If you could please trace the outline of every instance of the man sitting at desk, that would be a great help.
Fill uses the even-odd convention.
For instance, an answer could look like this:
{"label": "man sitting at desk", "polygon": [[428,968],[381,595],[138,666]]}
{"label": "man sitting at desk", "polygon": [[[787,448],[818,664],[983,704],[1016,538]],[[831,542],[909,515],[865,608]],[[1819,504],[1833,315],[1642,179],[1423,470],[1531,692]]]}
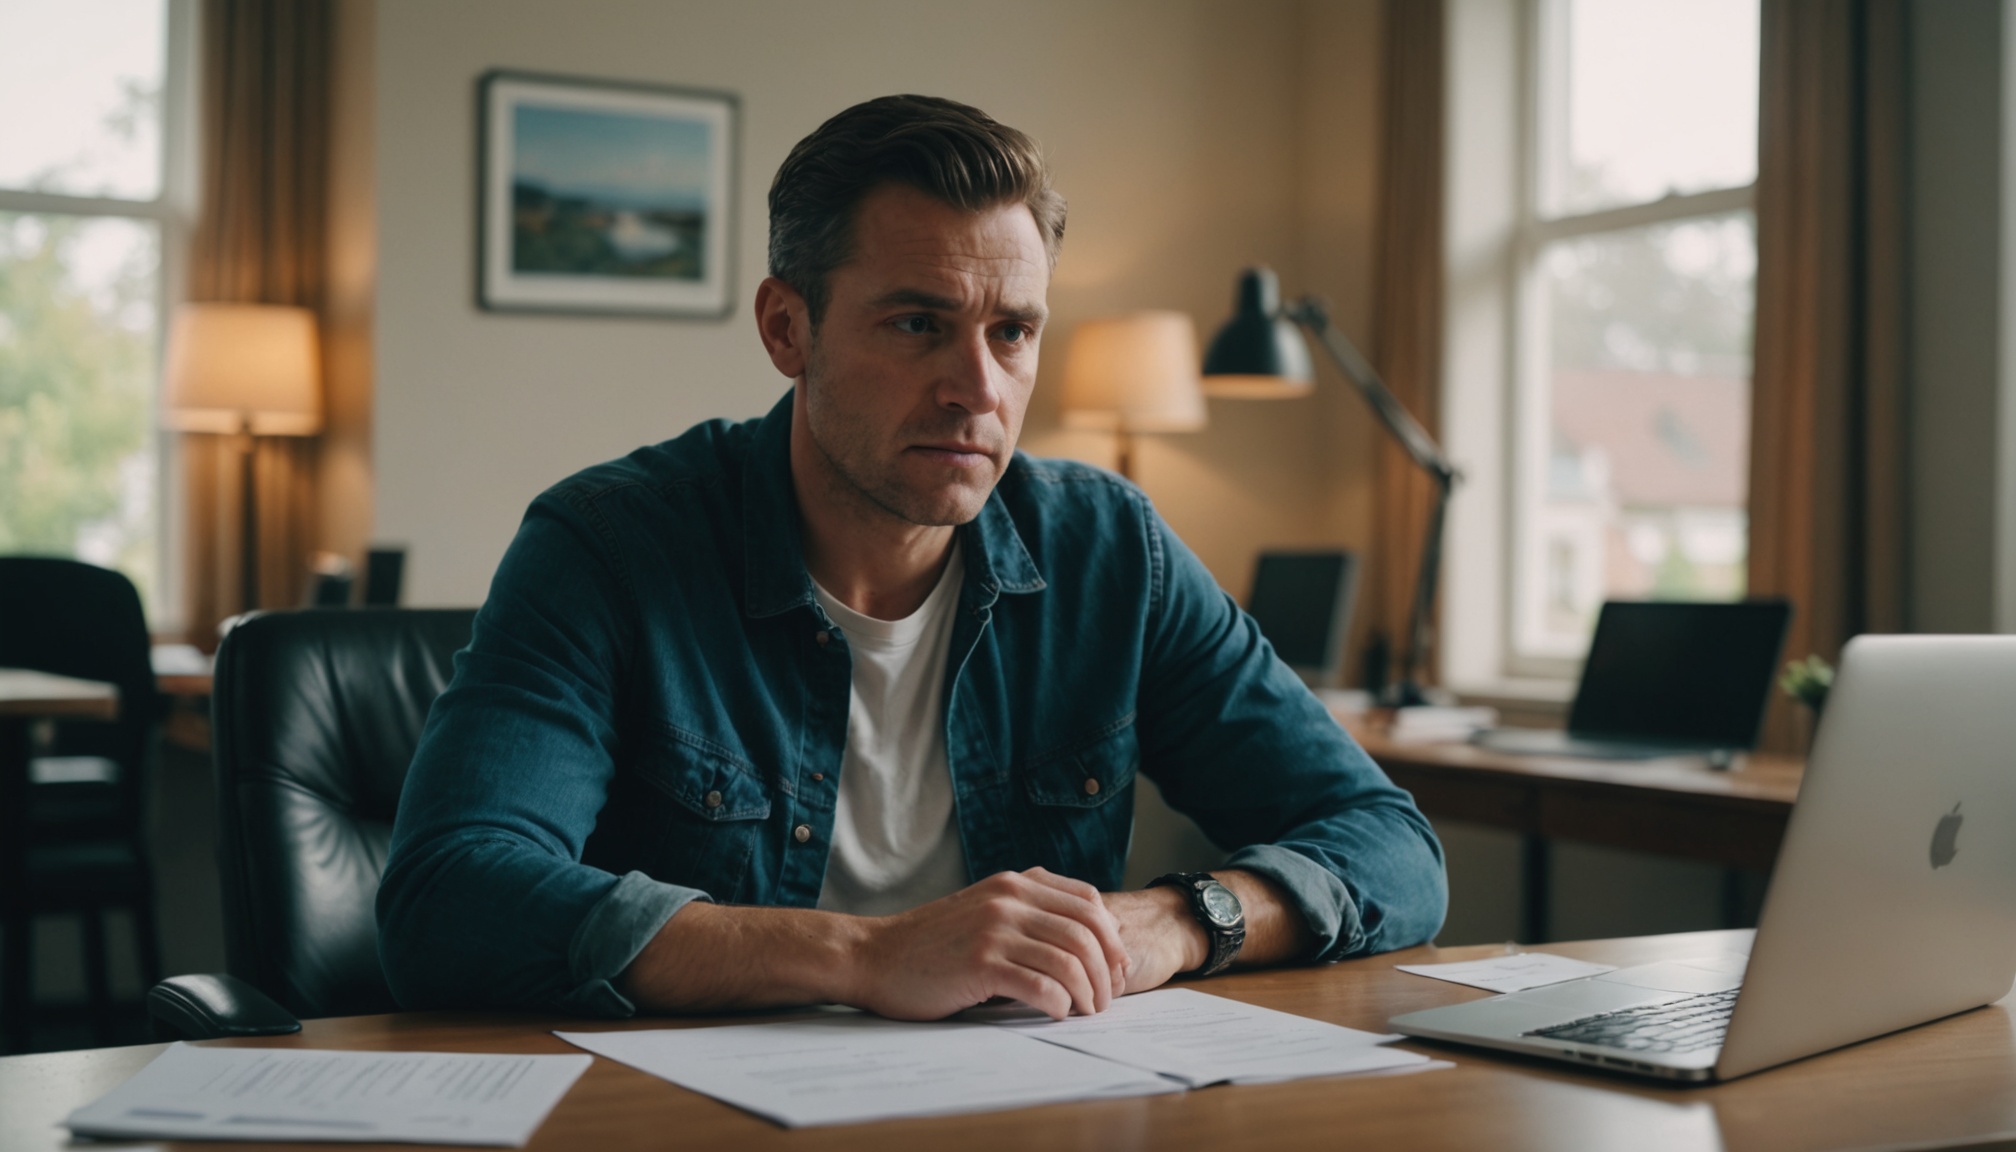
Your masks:
{"label": "man sitting at desk", "polygon": [[[906,95],[847,109],[794,147],[770,190],[770,273],[754,299],[760,339],[792,390],[761,420],[710,423],[567,479],[535,500],[497,573],[451,687],[436,701],[406,783],[377,907],[388,982],[407,1006],[536,1006],[599,1016],[839,1001],[897,1018],[934,1019],[1001,995],[1063,1018],[1188,972],[1397,949],[1432,937],[1446,907],[1440,848],[1422,815],[1329,717],[1136,489],[1101,470],[1017,454],[1065,212],[1033,140],[964,104]],[[1223,869],[1122,892],[1137,768],[1232,855]]]}

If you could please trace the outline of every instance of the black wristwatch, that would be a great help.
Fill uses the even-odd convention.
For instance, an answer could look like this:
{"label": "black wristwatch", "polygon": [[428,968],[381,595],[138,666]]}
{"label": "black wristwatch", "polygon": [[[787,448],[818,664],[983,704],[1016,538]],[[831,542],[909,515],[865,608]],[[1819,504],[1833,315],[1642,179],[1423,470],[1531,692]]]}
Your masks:
{"label": "black wristwatch", "polygon": [[1228,967],[1239,953],[1245,938],[1245,922],[1243,908],[1236,895],[1208,872],[1166,874],[1150,882],[1149,888],[1166,885],[1178,886],[1184,893],[1192,911],[1210,938],[1210,951],[1207,961],[1191,974],[1208,977]]}

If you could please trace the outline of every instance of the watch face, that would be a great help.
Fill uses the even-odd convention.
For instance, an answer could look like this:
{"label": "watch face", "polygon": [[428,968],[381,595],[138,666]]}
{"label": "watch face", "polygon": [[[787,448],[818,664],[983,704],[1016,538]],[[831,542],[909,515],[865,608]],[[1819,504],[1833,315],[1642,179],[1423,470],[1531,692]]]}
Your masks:
{"label": "watch face", "polygon": [[1237,897],[1222,884],[1214,882],[1202,889],[1202,901],[1206,913],[1213,922],[1228,927],[1239,922],[1244,911]]}

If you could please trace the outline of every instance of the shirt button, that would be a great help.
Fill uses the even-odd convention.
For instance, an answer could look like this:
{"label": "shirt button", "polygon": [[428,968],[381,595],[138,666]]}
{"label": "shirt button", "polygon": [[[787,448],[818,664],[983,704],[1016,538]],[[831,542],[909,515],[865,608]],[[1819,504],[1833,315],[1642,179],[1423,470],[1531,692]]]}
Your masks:
{"label": "shirt button", "polygon": [[704,802],[707,807],[711,809],[720,807],[723,802],[723,797],[721,792],[714,790],[707,793],[704,798]]}
{"label": "shirt button", "polygon": [[824,647],[829,643],[831,638],[827,631],[822,630],[815,632],[814,640],[817,645]]}
{"label": "shirt button", "polygon": [[1099,782],[1093,778],[1087,778],[1084,782],[1083,789],[1088,796],[1095,796],[1100,792],[1101,786]]}
{"label": "shirt button", "polygon": [[816,772],[812,774],[811,779],[815,782],[822,782],[825,778],[824,773]]}
{"label": "shirt button", "polygon": [[808,825],[801,824],[794,828],[793,833],[794,839],[799,843],[805,843],[811,838],[811,830]]}

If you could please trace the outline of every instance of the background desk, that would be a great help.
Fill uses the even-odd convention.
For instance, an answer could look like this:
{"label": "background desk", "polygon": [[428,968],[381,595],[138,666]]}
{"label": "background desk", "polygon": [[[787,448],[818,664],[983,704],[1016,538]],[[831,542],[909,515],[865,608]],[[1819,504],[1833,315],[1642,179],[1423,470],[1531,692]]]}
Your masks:
{"label": "background desk", "polygon": [[6,922],[4,979],[0,979],[0,1051],[28,1047],[31,958],[26,947],[29,934],[23,928],[35,907],[28,895],[28,796],[33,724],[40,719],[117,720],[119,713],[119,693],[115,685],[23,669],[0,668],[0,919]]}
{"label": "background desk", "polygon": [[[1457,1062],[1454,1069],[1385,1078],[1330,1078],[1264,1086],[1214,1087],[1177,1096],[1070,1104],[982,1114],[791,1131],[599,1057],[534,1138],[533,1149],[787,1148],[792,1149],[1201,1149],[1547,1149],[1790,1149],[1957,1144],[2002,1135],[2016,1141],[2016,1042],[2007,1005],[2001,1004],[1711,1088],[1662,1087],[1575,1069],[1422,1044],[1409,1047]],[[1393,971],[1392,964],[1480,958],[1496,947],[1416,950],[1325,967],[1238,974],[1196,985],[1217,994],[1358,1028],[1381,1030],[1393,1014],[1483,997],[1487,993]],[[60,1118],[144,1066],[159,1045],[0,1058],[0,1147],[23,1152],[64,1147]],[[539,1052],[572,1051],[547,1031],[584,1022],[532,1016],[418,1013],[310,1021],[301,1036],[237,1042],[264,1046]],[[1747,932],[1715,932],[1550,946],[1548,950],[1619,965],[1744,947]],[[594,1027],[667,1027],[690,1021],[597,1022]]]}
{"label": "background desk", "polygon": [[[1557,838],[1699,860],[1737,869],[1768,871],[1773,865],[1805,769],[1802,758],[1755,753],[1730,770],[1714,770],[1696,756],[1637,761],[1605,761],[1495,753],[1464,743],[1395,743],[1375,724],[1352,718],[1345,725],[1395,782],[1410,792],[1426,815],[1512,830],[1524,836],[1522,940],[1546,940],[1551,867],[1548,840]],[[1738,877],[1732,874],[1725,886],[1725,917],[1733,918],[1740,899]]]}
{"label": "background desk", "polygon": [[155,645],[153,657],[157,690],[168,700],[169,707],[164,718],[162,738],[169,747],[208,756],[210,749],[210,698],[213,687],[213,660],[187,644]]}

